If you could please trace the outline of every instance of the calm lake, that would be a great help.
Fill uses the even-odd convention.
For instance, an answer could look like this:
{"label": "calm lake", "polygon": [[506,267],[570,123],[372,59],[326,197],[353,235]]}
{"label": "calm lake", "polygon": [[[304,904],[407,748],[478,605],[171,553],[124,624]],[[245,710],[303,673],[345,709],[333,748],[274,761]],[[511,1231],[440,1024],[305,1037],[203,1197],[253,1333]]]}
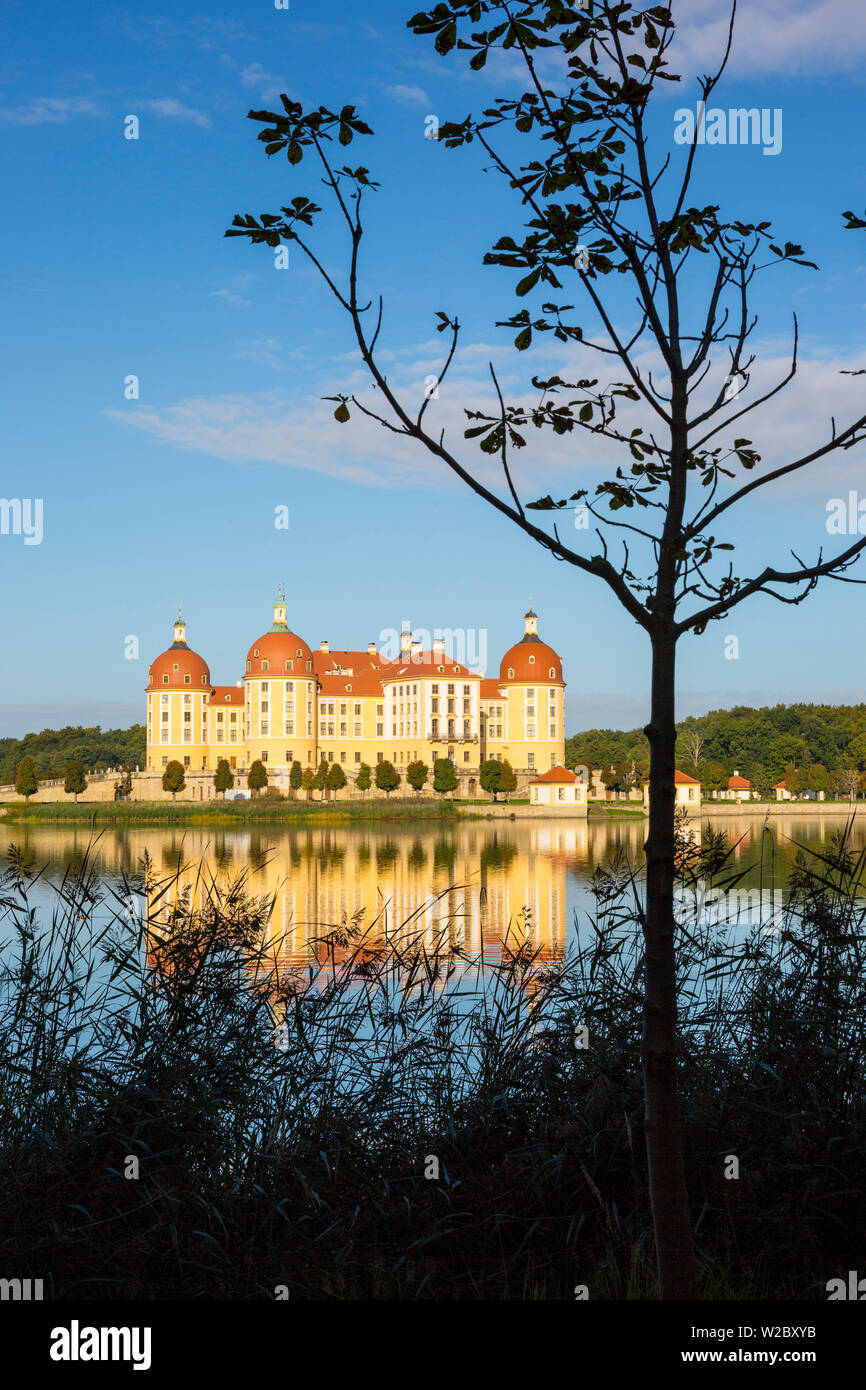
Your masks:
{"label": "calm lake", "polygon": [[[621,850],[634,863],[641,863],[645,823],[638,819],[619,822],[460,822],[432,827],[427,822],[377,826],[231,829],[112,828],[95,835],[87,828],[60,826],[9,826],[5,843],[19,845],[38,878],[29,899],[44,918],[66,873],[77,868],[88,851],[103,900],[98,913],[123,910],[117,899],[125,873],[136,889],[130,909],[140,916],[144,906],[142,868],[146,854],[157,879],[176,878],[170,897],[185,889],[203,897],[208,876],[223,886],[243,872],[249,893],[274,900],[272,931],[282,960],[308,960],[313,940],[354,917],[376,937],[411,920],[434,936],[447,922],[450,939],[466,954],[497,958],[506,934],[514,944],[525,941],[546,955],[564,952],[578,921],[595,908],[590,879]],[[798,845],[816,849],[844,824],[842,816],[774,817],[767,832],[761,819],[748,817],[716,821],[733,843],[732,864],[742,873],[741,893],[763,891],[766,916],[771,915],[774,890],[783,889]],[[866,841],[866,816],[856,817],[852,843],[859,849]]]}

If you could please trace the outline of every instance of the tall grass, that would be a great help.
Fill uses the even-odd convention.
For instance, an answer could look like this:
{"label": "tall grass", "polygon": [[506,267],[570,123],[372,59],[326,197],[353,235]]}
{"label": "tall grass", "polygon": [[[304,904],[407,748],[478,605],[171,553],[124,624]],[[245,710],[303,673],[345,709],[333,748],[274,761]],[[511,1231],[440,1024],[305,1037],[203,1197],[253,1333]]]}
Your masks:
{"label": "tall grass", "polygon": [[[622,858],[595,875],[596,910],[563,957],[549,957],[533,946],[530,919],[505,925],[498,961],[465,955],[459,916],[393,923],[386,903],[376,916],[322,924],[311,960],[294,959],[270,930],[272,904],[244,874],[220,885],[202,865],[196,885],[184,894],[178,875],[158,882],[146,860],[139,879],[105,888],[90,857],[58,886],[48,920],[32,906],[34,873],[15,849],[0,883],[3,954],[0,992],[0,1276],[43,1278],[54,1297],[81,1298],[299,1298],[462,1299],[571,1299],[583,1284],[592,1298],[653,1298],[654,1275],[643,1149],[639,1050],[642,966],[640,877]],[[698,913],[680,925],[682,1089],[689,1187],[707,1296],[822,1298],[826,1281],[861,1263],[866,1171],[862,863],[843,832],[817,855],[797,857],[782,932],[707,924]],[[736,883],[724,837],[708,837],[700,847],[681,844],[682,882]],[[739,1178],[725,1177],[730,1154],[739,1159]]]}

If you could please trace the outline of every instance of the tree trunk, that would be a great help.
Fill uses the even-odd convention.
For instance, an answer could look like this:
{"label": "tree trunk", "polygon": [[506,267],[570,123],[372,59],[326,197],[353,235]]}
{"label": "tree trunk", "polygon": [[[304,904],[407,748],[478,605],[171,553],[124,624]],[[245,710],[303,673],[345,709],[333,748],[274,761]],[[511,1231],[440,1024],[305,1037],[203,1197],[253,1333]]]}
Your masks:
{"label": "tree trunk", "polygon": [[697,1299],[699,1295],[686,1185],[677,1086],[677,1008],[673,909],[675,810],[675,637],[665,633],[653,636],[651,721],[646,730],[651,750],[648,838],[646,842],[647,900],[645,928],[645,983],[641,1053],[643,1074],[649,1189],[654,1229],[661,1299]]}

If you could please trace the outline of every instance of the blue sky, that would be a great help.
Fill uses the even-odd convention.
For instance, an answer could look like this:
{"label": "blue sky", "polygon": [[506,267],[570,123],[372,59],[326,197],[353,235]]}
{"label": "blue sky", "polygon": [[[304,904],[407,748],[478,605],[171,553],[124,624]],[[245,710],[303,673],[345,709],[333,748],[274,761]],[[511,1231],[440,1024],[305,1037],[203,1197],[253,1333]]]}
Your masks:
{"label": "blue sky", "polygon": [[[461,353],[434,409],[455,450],[475,464],[480,458],[462,439],[462,411],[490,401],[487,361],[494,360],[510,400],[522,400],[531,373],[580,365],[580,358],[516,355],[496,321],[515,311],[514,272],[480,267],[490,240],[519,228],[519,213],[476,149],[449,151],[424,137],[425,117],[458,118],[524,86],[509,56],[470,76],[460,55],[444,61],[404,27],[413,4],[333,2],[327,23],[303,0],[280,12],[262,2],[201,7],[6,3],[6,50],[0,62],[0,123],[6,215],[2,222],[3,497],[44,499],[42,544],[0,535],[3,670],[0,736],[58,723],[124,724],[143,717],[147,662],[170,642],[172,617],[182,601],[191,644],[207,658],[216,681],[238,680],[248,646],[269,624],[275,585],[285,582],[291,623],[311,644],[362,645],[407,618],[417,627],[486,629],[489,672],[519,633],[529,600],[565,663],[569,731],[595,724],[632,726],[647,718],[648,642],[598,582],[548,557],[424,455],[380,433],[336,425],[321,399],[362,381],[348,326],[297,252],[280,272],[269,250],[222,237],[234,213],[271,211],[298,193],[323,194],[311,167],[266,159],[247,109],[273,106],[281,90],[309,105],[354,103],[376,133],[355,151],[382,186],[369,203],[364,268],[366,286],[385,297],[384,362],[413,400],[440,359],[435,311],[457,312],[464,326]],[[759,281],[756,385],[784,371],[794,309],[801,323],[801,367],[797,381],[744,431],[773,464],[821,439],[830,414],[842,421],[862,410],[866,379],[839,374],[865,366],[866,238],[843,230],[842,209],[866,209],[866,32],[855,0],[745,0],[729,76],[716,104],[782,109],[784,141],[777,157],[750,146],[703,149],[694,196],[746,219],[772,218],[782,238],[801,241],[821,272],[783,268]],[[863,698],[866,664],[859,639],[866,592],[829,582],[797,609],[759,598],[680,648],[679,715],[737,702]],[[826,547],[826,502],[858,488],[865,499],[864,446],[743,507],[729,531],[747,565]],[[694,73],[712,68],[722,35],[719,4],[692,0],[671,62],[684,81],[654,112],[655,150],[673,153],[674,110],[696,102]],[[523,451],[517,479],[526,500],[604,477],[584,438]],[[327,264],[341,274],[345,247],[330,210],[317,241]],[[139,116],[140,139],[123,139],[127,115]],[[139,400],[123,399],[128,375],[140,378]],[[289,507],[289,530],[273,527],[277,506]],[[725,659],[727,635],[739,637],[739,659]],[[123,656],[129,635],[139,639],[140,660]]]}

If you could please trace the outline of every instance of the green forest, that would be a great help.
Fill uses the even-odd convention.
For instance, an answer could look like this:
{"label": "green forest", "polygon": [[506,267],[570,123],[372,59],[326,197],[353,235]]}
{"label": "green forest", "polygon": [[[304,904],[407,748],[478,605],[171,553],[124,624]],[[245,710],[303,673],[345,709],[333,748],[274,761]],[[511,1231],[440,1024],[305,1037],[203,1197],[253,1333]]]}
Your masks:
{"label": "green forest", "polygon": [[39,779],[62,777],[67,764],[74,759],[80,761],[88,771],[117,767],[129,762],[132,768],[145,766],[146,744],[145,725],[138,724],[126,729],[103,730],[99,727],[67,726],[59,730],[46,729],[39,733],[29,733],[22,738],[0,738],[0,784],[8,785],[14,782],[18,763],[27,756],[33,758]]}
{"label": "green forest", "polygon": [[[709,785],[723,774],[729,777],[735,770],[759,785],[774,784],[793,769],[823,771],[840,776],[847,771],[866,772],[866,704],[847,706],[795,704],[756,708],[740,706],[685,719],[678,726],[677,765],[691,776],[709,769]],[[592,729],[566,739],[566,764],[571,767],[581,764],[596,768],[635,763],[639,770],[649,765],[649,744],[641,728],[628,731]]]}

